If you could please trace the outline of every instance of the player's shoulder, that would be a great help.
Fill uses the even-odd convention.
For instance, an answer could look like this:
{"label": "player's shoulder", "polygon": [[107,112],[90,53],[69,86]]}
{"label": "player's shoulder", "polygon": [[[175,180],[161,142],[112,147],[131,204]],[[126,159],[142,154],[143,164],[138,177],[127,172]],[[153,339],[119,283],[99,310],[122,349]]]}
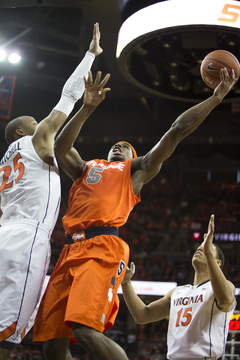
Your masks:
{"label": "player's shoulder", "polygon": [[193,289],[193,285],[191,284],[183,284],[185,285],[180,285],[174,288],[172,294],[177,295],[178,295],[191,289],[191,290]]}
{"label": "player's shoulder", "polygon": [[142,161],[143,157],[136,157],[138,158],[129,159],[127,160],[131,160],[131,174],[133,175],[135,172],[140,171],[143,169],[143,163]]}

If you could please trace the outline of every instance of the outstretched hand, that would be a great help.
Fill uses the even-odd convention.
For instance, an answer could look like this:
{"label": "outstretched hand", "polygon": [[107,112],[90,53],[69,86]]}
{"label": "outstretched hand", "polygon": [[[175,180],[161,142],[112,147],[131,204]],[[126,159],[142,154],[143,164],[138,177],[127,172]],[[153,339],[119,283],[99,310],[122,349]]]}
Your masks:
{"label": "outstretched hand", "polygon": [[130,281],[135,272],[135,265],[132,261],[129,269],[128,265],[124,276],[124,277],[122,281],[122,285],[127,282]]}
{"label": "outstretched hand", "polygon": [[92,73],[90,70],[88,74],[88,78],[87,80],[84,76],[85,86],[84,103],[85,105],[98,106],[105,98],[106,93],[112,89],[108,88],[104,88],[110,77],[110,73],[109,75],[108,73],[100,83],[102,73],[100,71],[98,72],[94,83],[93,82]]}
{"label": "outstretched hand", "polygon": [[100,36],[99,25],[100,24],[96,23],[94,24],[93,37],[93,38],[90,44],[89,49],[88,51],[92,53],[96,56],[100,55],[103,51],[99,44],[101,35]]}
{"label": "outstretched hand", "polygon": [[234,70],[232,69],[229,75],[227,68],[222,68],[220,71],[220,75],[221,81],[214,91],[214,95],[217,95],[222,100],[230,91],[237,81]]}
{"label": "outstretched hand", "polygon": [[207,253],[212,252],[212,247],[214,231],[214,215],[211,215],[208,226],[208,232],[204,234],[204,240],[202,244],[202,247],[204,254],[209,254]]}

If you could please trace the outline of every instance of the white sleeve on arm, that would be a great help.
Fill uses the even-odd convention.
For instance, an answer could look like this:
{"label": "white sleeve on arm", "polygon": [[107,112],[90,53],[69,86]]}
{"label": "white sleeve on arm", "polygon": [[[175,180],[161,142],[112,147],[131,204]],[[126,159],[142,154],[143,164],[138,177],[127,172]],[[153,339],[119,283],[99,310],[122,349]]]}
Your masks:
{"label": "white sleeve on arm", "polygon": [[62,91],[61,97],[59,101],[53,110],[57,110],[62,112],[68,116],[73,109],[75,104],[82,96],[85,90],[84,75],[87,79],[88,72],[90,70],[96,55],[92,54],[94,53],[87,52],[85,56],[81,62],[72,74],[65,84]]}

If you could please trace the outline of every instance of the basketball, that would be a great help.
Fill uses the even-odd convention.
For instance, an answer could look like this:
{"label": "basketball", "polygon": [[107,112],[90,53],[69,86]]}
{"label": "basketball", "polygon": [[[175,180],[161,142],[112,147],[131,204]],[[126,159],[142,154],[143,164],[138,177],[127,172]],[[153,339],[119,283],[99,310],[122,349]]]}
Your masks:
{"label": "basketball", "polygon": [[223,50],[215,50],[207,55],[203,60],[201,66],[200,70],[201,76],[203,80],[210,88],[214,89],[218,86],[221,81],[220,76],[220,68],[226,68],[230,74],[232,68],[235,72],[235,76],[238,80],[240,71],[240,65],[238,59],[230,52]]}

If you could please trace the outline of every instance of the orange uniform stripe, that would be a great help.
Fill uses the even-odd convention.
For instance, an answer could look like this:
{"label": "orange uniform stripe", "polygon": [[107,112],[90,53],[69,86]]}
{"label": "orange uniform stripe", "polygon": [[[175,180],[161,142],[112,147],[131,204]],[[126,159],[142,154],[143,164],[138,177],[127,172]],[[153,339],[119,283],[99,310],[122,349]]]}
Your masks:
{"label": "orange uniform stripe", "polygon": [[3,341],[14,333],[16,326],[16,322],[17,324],[16,320],[15,322],[5,329],[0,333],[0,341]]}
{"label": "orange uniform stripe", "polygon": [[21,335],[21,336],[22,341],[25,336],[27,326],[26,326],[23,331]]}

